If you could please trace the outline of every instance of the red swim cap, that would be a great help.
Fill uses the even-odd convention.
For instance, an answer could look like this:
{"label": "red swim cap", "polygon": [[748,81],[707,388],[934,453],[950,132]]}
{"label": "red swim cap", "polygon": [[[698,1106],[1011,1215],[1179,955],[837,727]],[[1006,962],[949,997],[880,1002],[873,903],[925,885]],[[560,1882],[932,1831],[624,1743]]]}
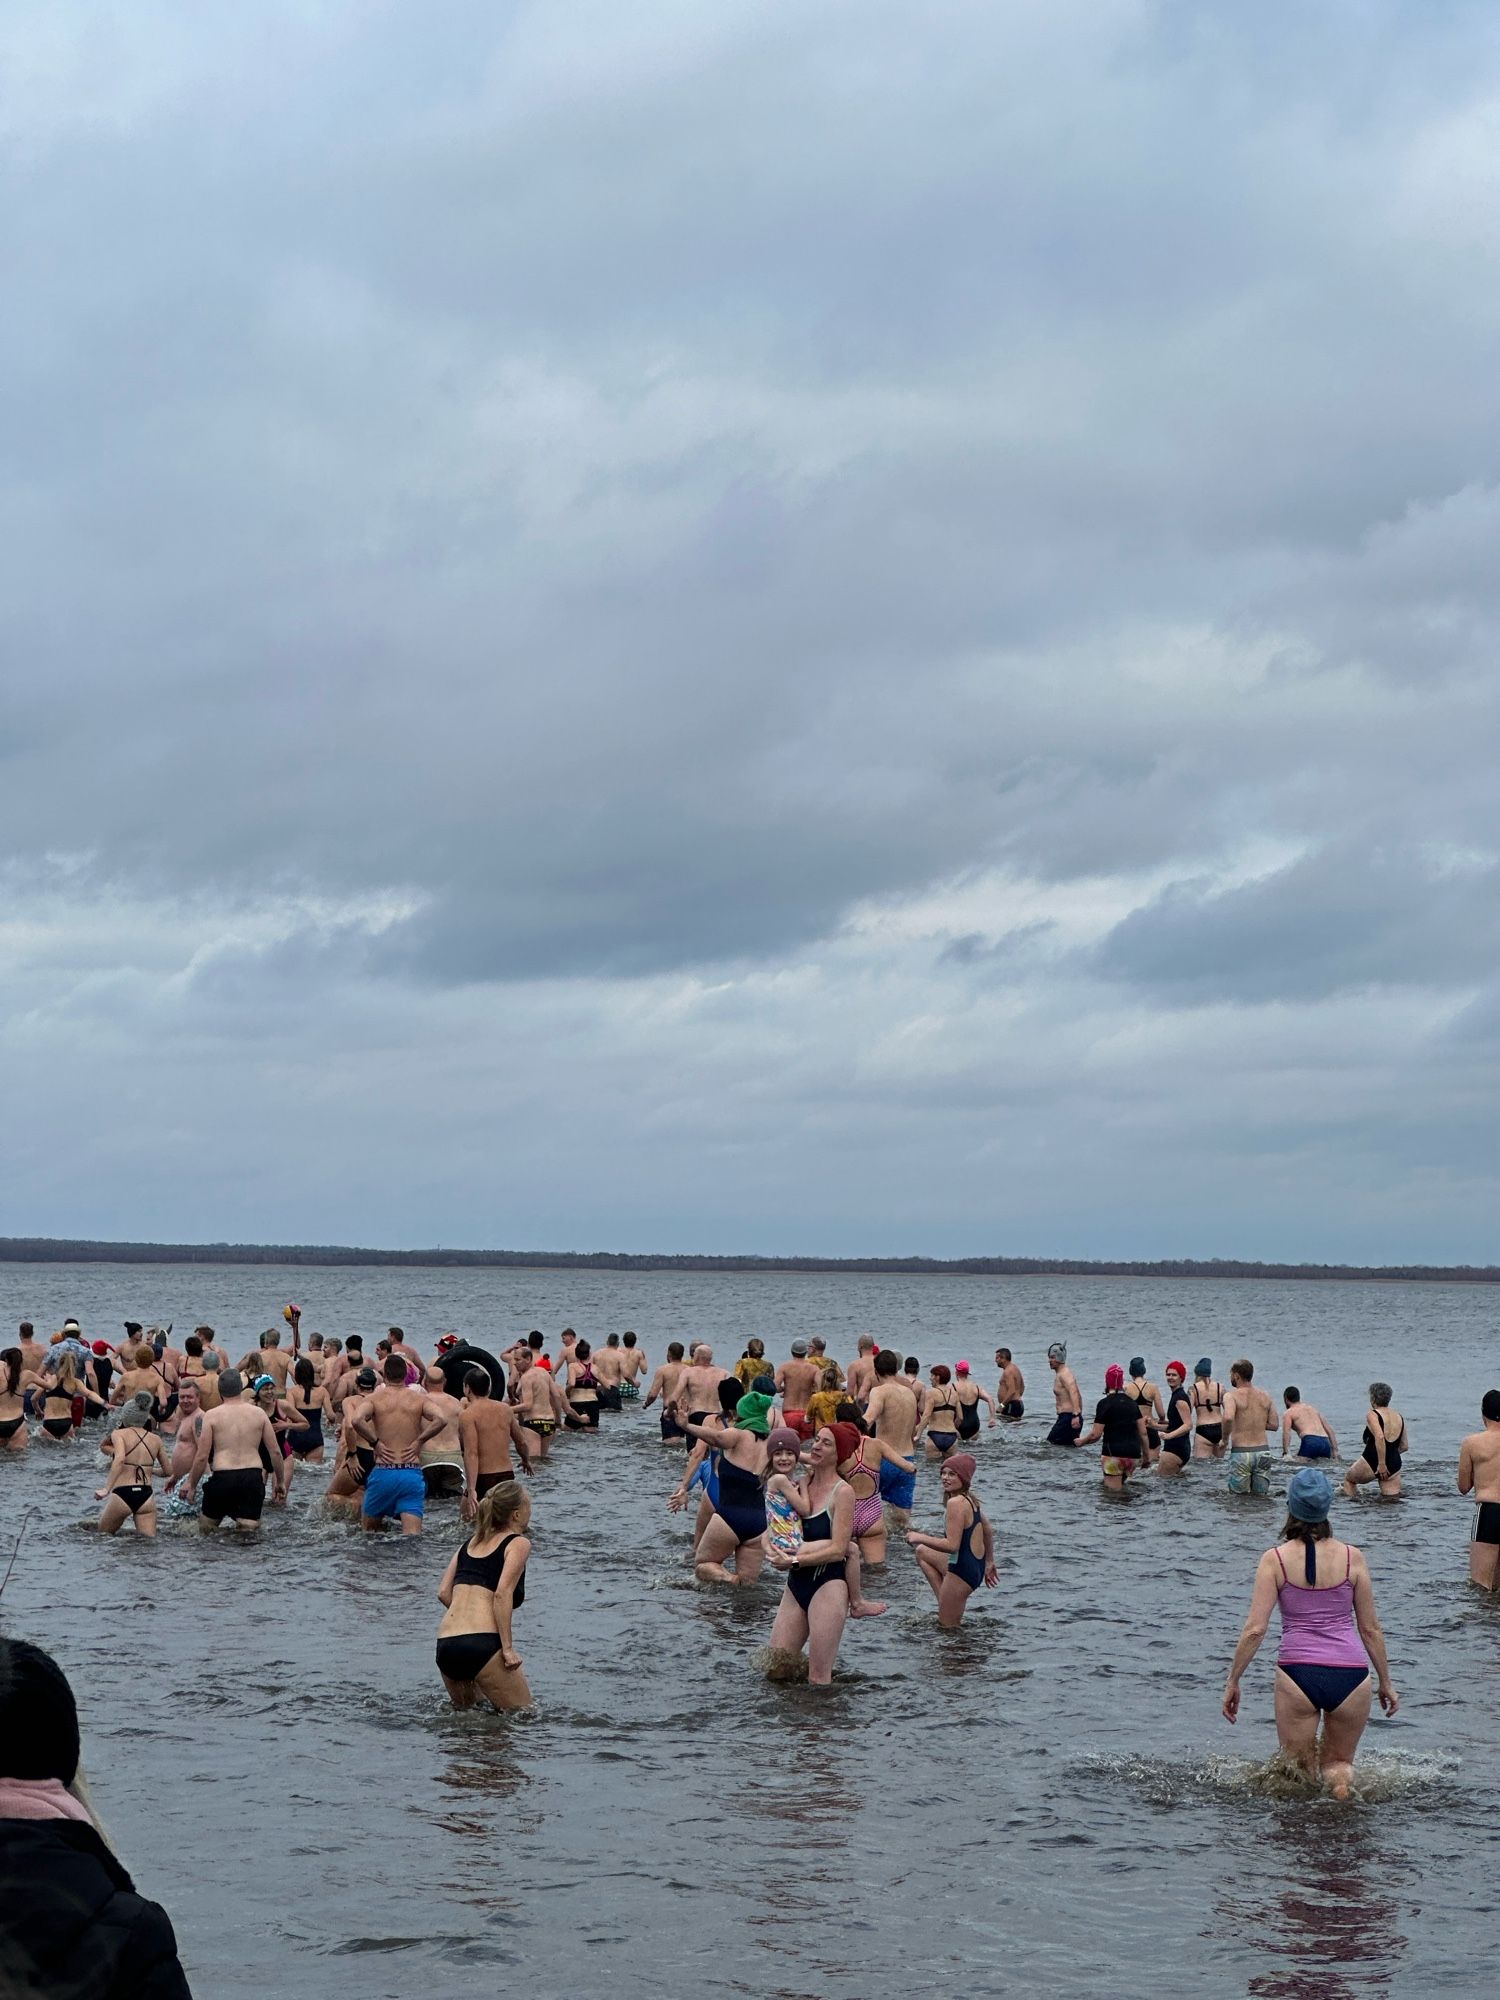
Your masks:
{"label": "red swim cap", "polygon": [[1111,1392],[1120,1390],[1123,1386],[1124,1378],[1124,1370],[1119,1364],[1111,1364],[1105,1371],[1105,1390]]}
{"label": "red swim cap", "polygon": [[842,1464],[858,1451],[862,1434],[856,1425],[847,1421],[840,1421],[831,1426],[837,1449],[838,1463]]}
{"label": "red swim cap", "polygon": [[92,1343],[92,1351],[95,1356],[106,1357],[109,1352],[108,1344],[100,1338]]}
{"label": "red swim cap", "polygon": [[1180,1360],[1170,1360],[1166,1365],[1166,1373],[1176,1372],[1181,1380],[1185,1380],[1188,1372],[1184,1363]]}

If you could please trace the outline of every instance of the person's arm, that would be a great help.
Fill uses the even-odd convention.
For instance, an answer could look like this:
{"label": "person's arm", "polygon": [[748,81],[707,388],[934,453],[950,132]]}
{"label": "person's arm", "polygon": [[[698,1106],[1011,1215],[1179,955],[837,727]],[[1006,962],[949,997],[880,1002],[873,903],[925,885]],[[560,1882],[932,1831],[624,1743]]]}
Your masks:
{"label": "person's arm", "polygon": [[989,1427],[995,1427],[998,1421],[996,1403],[989,1393],[976,1385],[978,1391],[977,1400],[984,1403],[989,1413]]}
{"label": "person's arm", "polygon": [[688,1452],[679,1484],[667,1498],[668,1511],[678,1512],[685,1506],[695,1472],[707,1457],[709,1448],[705,1438],[700,1436]]}
{"label": "person's arm", "polygon": [[509,1435],[522,1473],[529,1477],[532,1472],[532,1435],[526,1431],[517,1409],[509,1409],[507,1413],[509,1421]]}
{"label": "person's arm", "polygon": [[1367,1425],[1373,1438],[1376,1456],[1375,1467],[1378,1477],[1383,1479],[1388,1476],[1386,1468],[1386,1440],[1383,1421],[1379,1413],[1372,1408],[1367,1414]]}
{"label": "person's arm", "polygon": [[1227,1677],[1223,1700],[1223,1714],[1232,1723],[1236,1721],[1240,1709],[1242,1676],[1264,1640],[1277,1596],[1279,1568],[1275,1551],[1267,1551],[1261,1558],[1257,1568],[1250,1606]]}
{"label": "person's arm", "polygon": [[951,1555],[957,1552],[961,1544],[964,1525],[964,1506],[960,1496],[952,1495],[945,1505],[945,1530],[942,1537],[919,1531],[909,1531],[906,1538],[909,1545]]}
{"label": "person's arm", "polygon": [[1137,1416],[1138,1449],[1137,1458],[1143,1463],[1148,1462],[1150,1453],[1149,1438],[1147,1421],[1144,1415]]}
{"label": "person's arm", "polygon": [[1078,1415],[1081,1419],[1083,1407],[1082,1393],[1076,1377],[1070,1372],[1070,1385],[1069,1392],[1071,1413]]}
{"label": "person's arm", "polygon": [[642,1409],[648,1408],[656,1400],[661,1388],[664,1368],[659,1366],[652,1379],[648,1392],[642,1402]]}
{"label": "person's arm", "polygon": [[446,1608],[451,1606],[456,1579],[456,1571],[459,1552],[455,1552],[444,1573],[437,1590],[438,1601]]}
{"label": "person's arm", "polygon": [[500,1581],[495,1593],[495,1617],[501,1644],[501,1664],[510,1669],[521,1667],[521,1657],[514,1649],[512,1635],[512,1619],[515,1593],[532,1546],[528,1538],[517,1535],[507,1548]]}
{"label": "person's arm", "polygon": [[465,1486],[461,1506],[461,1518],[465,1521],[473,1521],[477,1508],[478,1452],[477,1428],[469,1410],[465,1409],[460,1415],[458,1424],[465,1481]]}
{"label": "person's arm", "polygon": [[1384,1634],[1376,1609],[1372,1583],[1363,1554],[1355,1550],[1353,1560],[1354,1594],[1354,1612],[1358,1630],[1376,1672],[1379,1702],[1386,1716],[1393,1716],[1399,1706],[1399,1697],[1391,1681]]}
{"label": "person's arm", "polygon": [[1104,1435],[1104,1426],[1096,1420],[1091,1430],[1086,1434],[1081,1433],[1074,1441],[1074,1448],[1080,1448],[1098,1442]]}
{"label": "person's arm", "polygon": [[300,1352],[300,1309],[292,1307],[288,1316],[291,1329],[292,1341],[292,1354],[295,1361]]}
{"label": "person's arm", "polygon": [[422,1403],[422,1412],[426,1420],[413,1448],[417,1453],[449,1427],[450,1420],[441,1408],[424,1395]]}
{"label": "person's arm", "polygon": [[348,1424],[354,1435],[370,1446],[375,1446],[378,1442],[378,1435],[373,1423],[373,1411],[367,1402],[357,1413],[351,1412],[348,1418]]}
{"label": "person's arm", "polygon": [[1292,1429],[1290,1412],[1285,1412],[1281,1421],[1282,1450],[1281,1454],[1284,1458],[1289,1454]]}
{"label": "person's arm", "polygon": [[995,1547],[992,1526],[987,1517],[981,1516],[981,1524],[983,1532],[983,1546],[984,1580],[987,1588],[997,1587],[999,1580],[995,1558]]}
{"label": "person's arm", "polygon": [[571,1414],[571,1408],[555,1376],[549,1374],[548,1379],[549,1395],[555,1422],[563,1423]]}
{"label": "person's arm", "polygon": [[1470,1441],[1466,1438],[1461,1445],[1457,1476],[1457,1490],[1462,1495],[1467,1495],[1472,1491],[1474,1483],[1473,1456]]}
{"label": "person's arm", "polygon": [[194,1497],[199,1483],[209,1466],[212,1446],[212,1418],[211,1414],[202,1421],[196,1452],[183,1491],[186,1498],[190,1500]]}
{"label": "person's arm", "polygon": [[1153,1385],[1153,1404],[1155,1419],[1158,1429],[1165,1421],[1165,1413],[1159,1385]]}

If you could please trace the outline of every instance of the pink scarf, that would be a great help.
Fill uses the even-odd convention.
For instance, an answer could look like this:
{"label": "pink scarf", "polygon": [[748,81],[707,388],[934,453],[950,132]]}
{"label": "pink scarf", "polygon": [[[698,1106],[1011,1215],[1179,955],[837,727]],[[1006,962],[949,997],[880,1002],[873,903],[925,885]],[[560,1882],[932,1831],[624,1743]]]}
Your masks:
{"label": "pink scarf", "polygon": [[90,1813],[57,1779],[36,1780],[0,1777],[0,1819],[47,1820],[65,1819],[93,1825]]}

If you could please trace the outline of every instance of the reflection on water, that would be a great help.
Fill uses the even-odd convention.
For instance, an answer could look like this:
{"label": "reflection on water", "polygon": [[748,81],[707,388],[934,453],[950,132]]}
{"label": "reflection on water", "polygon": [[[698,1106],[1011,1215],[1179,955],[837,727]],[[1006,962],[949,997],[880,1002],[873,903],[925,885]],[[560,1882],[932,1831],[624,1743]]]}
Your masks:
{"label": "reflection on water", "polygon": [[1394,1864],[1378,1817],[1368,1811],[1320,1800],[1301,1808],[1287,1806],[1268,1810],[1254,1833],[1262,1847],[1261,1866],[1284,1878],[1279,1889],[1266,1882],[1251,1891],[1227,1889],[1216,1901],[1219,1933],[1236,1963],[1247,1966],[1271,1956],[1275,1964],[1250,1976],[1245,1990],[1266,2000],[1367,2000],[1390,1992],[1403,1967],[1408,1947],[1398,1895],[1410,1872]]}
{"label": "reflection on water", "polygon": [[[462,1532],[453,1501],[434,1502],[421,1541],[370,1538],[319,1513],[324,1480],[298,1473],[289,1509],[247,1546],[169,1521],[154,1546],[90,1534],[98,1454],[68,1447],[0,1465],[0,1572],[27,1506],[37,1507],[3,1601],[3,1627],[53,1645],[79,1688],[93,1789],[140,1887],[170,1907],[204,2000],[374,2000],[523,1989],[530,1998],[902,2000],[913,1988],[1114,1999],[1181,1983],[1202,1996],[1389,1997],[1488,1990],[1487,1946],[1471,1919],[1490,1899],[1490,1807],[1500,1776],[1489,1712],[1500,1610],[1466,1585],[1468,1509],[1451,1493],[1460,1399],[1487,1386],[1490,1295],[1455,1288],[711,1277],[583,1274],[54,1269],[24,1283],[15,1309],[104,1320],[172,1318],[250,1332],[267,1323],[266,1301],[316,1286],[329,1330],[400,1322],[415,1330],[635,1326],[653,1355],[682,1332],[822,1331],[846,1354],[859,1330],[932,1360],[988,1351],[1001,1331],[1042,1384],[1046,1340],[1064,1336],[1085,1386],[1132,1349],[1252,1354],[1268,1381],[1304,1380],[1342,1429],[1373,1375],[1392,1380],[1419,1442],[1401,1507],[1351,1506],[1340,1520],[1368,1554],[1404,1705],[1395,1725],[1373,1720],[1356,1772],[1362,1802],[1340,1808],[1275,1775],[1270,1646],[1250,1670],[1239,1727],[1219,1717],[1223,1675],[1276,1510],[1227,1497],[1217,1466],[1106,1499],[1094,1456],[1046,1449],[1044,1411],[979,1440],[980,1490],[999,1539],[1001,1588],[975,1594],[959,1632],[938,1632],[931,1595],[899,1541],[871,1586],[890,1612],[848,1626],[833,1688],[769,1682],[764,1658],[782,1582],[718,1591],[692,1581],[688,1521],[664,1510],[681,1461],[659,1445],[654,1412],[627,1411],[594,1439],[564,1440],[533,1486],[535,1547],[518,1637],[539,1706],[526,1717],[448,1711],[433,1669],[437,1577]],[[257,1861],[230,1897],[204,1897],[194,1870],[208,1830],[232,1827]],[[915,1525],[939,1525],[936,1475],[922,1469]]]}

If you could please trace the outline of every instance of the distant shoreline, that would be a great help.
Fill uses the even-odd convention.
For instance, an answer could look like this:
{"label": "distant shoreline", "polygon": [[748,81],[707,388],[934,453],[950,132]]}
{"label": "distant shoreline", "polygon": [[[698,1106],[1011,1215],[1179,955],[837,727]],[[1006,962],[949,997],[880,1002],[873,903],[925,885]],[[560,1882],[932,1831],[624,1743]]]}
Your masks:
{"label": "distant shoreline", "polygon": [[1229,1259],[1097,1260],[1022,1257],[926,1258],[828,1258],[656,1253],[568,1252],[443,1249],[385,1250],[329,1245],[179,1244],[33,1238],[0,1238],[0,1263],[89,1263],[401,1268],[449,1268],[618,1271],[638,1273],[680,1272],[1014,1277],[1036,1276],[1345,1281],[1478,1284],[1500,1283],[1500,1266],[1372,1266],[1276,1263]]}

